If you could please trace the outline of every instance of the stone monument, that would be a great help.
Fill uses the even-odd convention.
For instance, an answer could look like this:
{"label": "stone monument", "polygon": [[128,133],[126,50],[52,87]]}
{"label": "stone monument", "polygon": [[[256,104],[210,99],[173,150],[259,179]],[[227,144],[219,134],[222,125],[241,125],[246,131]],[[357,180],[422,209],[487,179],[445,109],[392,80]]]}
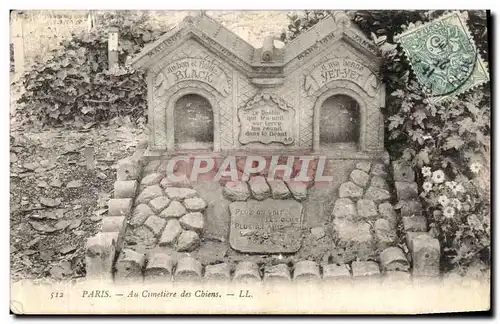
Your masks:
{"label": "stone monument", "polygon": [[[204,13],[186,17],[181,24],[147,47],[129,62],[131,67],[145,71],[147,76],[149,135],[147,148],[119,163],[115,199],[110,202],[121,221],[111,222],[107,232],[119,232],[106,241],[119,255],[115,267],[114,278],[131,278],[141,271],[145,278],[201,277],[203,265],[207,276],[235,280],[316,279],[320,277],[319,262],[325,279],[349,275],[360,276],[378,276],[379,268],[376,262],[384,249],[393,248],[383,255],[383,263],[395,269],[404,269],[404,255],[395,245],[396,213],[391,203],[392,189],[388,182],[389,173],[384,145],[384,124],[381,110],[385,103],[385,89],[378,76],[380,61],[377,49],[343,12],[336,12],[282,47],[276,47],[273,37],[265,37],[261,48],[254,47]],[[289,263],[295,264],[295,273],[291,276]],[[131,274],[125,269],[136,269]]]}
{"label": "stone monument", "polygon": [[[261,48],[254,47],[205,14],[186,17],[181,24],[147,47],[129,63],[133,68],[143,70],[147,73],[150,139],[148,155],[159,155],[182,149],[183,138],[178,131],[178,127],[184,127],[185,113],[193,119],[205,119],[205,125],[198,130],[199,139],[191,148],[214,152],[287,150],[323,152],[355,158],[377,158],[384,152],[383,118],[380,110],[385,104],[384,86],[377,77],[380,61],[373,43],[340,11],[323,20],[281,48],[275,48],[273,38],[266,37]],[[200,109],[182,109],[185,96],[196,96],[202,103]]]}

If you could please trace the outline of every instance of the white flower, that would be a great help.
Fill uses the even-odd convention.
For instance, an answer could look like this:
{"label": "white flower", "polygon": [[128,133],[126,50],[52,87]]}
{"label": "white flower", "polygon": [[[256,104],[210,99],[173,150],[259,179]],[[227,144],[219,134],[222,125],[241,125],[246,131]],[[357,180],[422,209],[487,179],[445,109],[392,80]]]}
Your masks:
{"label": "white flower", "polygon": [[432,185],[433,186],[431,182],[426,182],[428,181],[424,182],[422,186],[424,191],[427,192],[428,192],[432,189]]}
{"label": "white flower", "polygon": [[465,189],[462,184],[458,183],[455,187],[453,191],[454,193],[465,192]]}
{"label": "white flower", "polygon": [[432,175],[431,168],[429,167],[422,167],[422,170],[421,171],[423,176],[426,177],[430,177]]}
{"label": "white flower", "polygon": [[458,210],[460,211],[462,208],[462,204],[460,200],[456,198],[455,197],[452,201],[452,205]]}
{"label": "white flower", "polygon": [[481,170],[482,166],[480,163],[476,162],[475,162],[470,165],[470,169],[473,173],[477,174]]}
{"label": "white flower", "polygon": [[439,196],[438,199],[439,203],[443,206],[447,206],[449,204],[449,200],[448,197],[447,197],[443,195]]}
{"label": "white flower", "polygon": [[441,170],[437,170],[432,173],[432,181],[437,184],[440,183],[444,182],[444,180],[445,176],[443,171]]}
{"label": "white flower", "polygon": [[447,218],[453,218],[454,215],[455,217],[455,209],[453,209],[453,207],[448,206],[443,209],[443,216]]}
{"label": "white flower", "polygon": [[454,191],[457,185],[458,184],[454,181],[446,181],[445,184],[448,188]]}
{"label": "white flower", "polygon": [[444,208],[443,213],[444,217],[449,218],[453,218],[453,217],[455,213],[455,211],[453,207],[452,207],[449,206]]}

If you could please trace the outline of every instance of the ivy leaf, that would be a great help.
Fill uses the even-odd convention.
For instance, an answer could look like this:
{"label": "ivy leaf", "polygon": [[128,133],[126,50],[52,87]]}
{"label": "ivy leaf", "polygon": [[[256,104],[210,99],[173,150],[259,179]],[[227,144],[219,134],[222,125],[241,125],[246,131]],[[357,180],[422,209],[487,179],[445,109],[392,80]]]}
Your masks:
{"label": "ivy leaf", "polygon": [[417,163],[419,166],[428,165],[430,164],[429,154],[427,148],[424,148],[417,154],[416,159]]}
{"label": "ivy leaf", "polygon": [[396,115],[389,117],[390,122],[388,128],[390,130],[392,130],[396,128],[400,125],[403,124],[404,120],[401,116],[397,115]]}
{"label": "ivy leaf", "polygon": [[402,158],[405,160],[410,161],[411,161],[413,156],[415,153],[415,151],[414,150],[409,148],[405,148],[403,152]]}
{"label": "ivy leaf", "polygon": [[444,145],[444,149],[447,150],[448,150],[452,148],[459,150],[464,144],[465,143],[460,136],[456,135],[452,135],[452,136],[448,138],[446,144]]}
{"label": "ivy leaf", "polygon": [[474,124],[473,120],[469,117],[467,117],[456,123],[460,126],[459,127],[458,131],[459,135],[461,135],[465,132],[467,131],[470,132],[474,129]]}
{"label": "ivy leaf", "polygon": [[473,103],[469,102],[465,102],[465,105],[467,109],[468,109],[470,113],[476,116],[477,115],[479,115],[479,110]]}
{"label": "ivy leaf", "polygon": [[420,109],[412,113],[413,118],[419,125],[423,126],[423,120],[428,117],[423,109]]}
{"label": "ivy leaf", "polygon": [[397,90],[392,92],[391,95],[392,96],[400,98],[403,98],[405,96],[404,92],[400,89]]}

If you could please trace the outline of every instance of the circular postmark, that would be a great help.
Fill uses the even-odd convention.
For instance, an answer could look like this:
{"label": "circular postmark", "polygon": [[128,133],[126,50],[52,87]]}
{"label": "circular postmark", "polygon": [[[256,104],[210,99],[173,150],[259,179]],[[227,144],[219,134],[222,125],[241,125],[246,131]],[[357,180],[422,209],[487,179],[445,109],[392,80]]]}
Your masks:
{"label": "circular postmark", "polygon": [[420,32],[417,37],[413,38],[410,45],[414,60],[413,64],[415,73],[420,82],[424,85],[431,96],[445,96],[454,92],[467,82],[474,71],[476,65],[477,55],[476,48],[464,29],[454,24],[439,23],[427,29],[426,32]]}

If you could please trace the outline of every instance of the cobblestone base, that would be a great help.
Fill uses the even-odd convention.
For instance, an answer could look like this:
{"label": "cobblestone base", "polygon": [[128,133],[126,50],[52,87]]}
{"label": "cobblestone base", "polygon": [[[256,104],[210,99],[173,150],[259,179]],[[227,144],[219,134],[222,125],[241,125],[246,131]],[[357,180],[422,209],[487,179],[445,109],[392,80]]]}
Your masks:
{"label": "cobblestone base", "polygon": [[[189,179],[179,171],[177,181],[171,181],[165,177],[167,160],[145,162],[142,158],[145,149],[139,148],[134,155],[118,162],[117,175],[113,199],[109,201],[108,215],[103,219],[101,232],[88,239],[86,258],[87,277],[118,282],[135,281],[184,281],[213,280],[227,282],[303,282],[369,280],[382,281],[386,280],[409,281],[411,276],[426,277],[439,275],[439,242],[427,233],[427,223],[418,200],[418,193],[412,169],[398,162],[393,163],[390,170],[383,164],[359,162],[351,173],[348,181],[339,187],[339,197],[334,204],[331,227],[337,240],[331,253],[341,257],[325,259],[321,262],[305,258],[284,263],[272,264],[249,261],[231,261],[210,264],[193,258],[189,253],[198,249],[205,233],[207,204],[190,185]],[[297,183],[296,187],[282,180],[268,181],[262,176],[257,175],[244,182],[221,181],[224,197],[231,201],[274,199],[294,199],[300,202],[307,198],[308,183]],[[324,231],[317,233],[317,227],[307,233],[324,238]],[[395,195],[390,184],[391,174],[394,180]],[[397,201],[396,207],[390,201]]]}

